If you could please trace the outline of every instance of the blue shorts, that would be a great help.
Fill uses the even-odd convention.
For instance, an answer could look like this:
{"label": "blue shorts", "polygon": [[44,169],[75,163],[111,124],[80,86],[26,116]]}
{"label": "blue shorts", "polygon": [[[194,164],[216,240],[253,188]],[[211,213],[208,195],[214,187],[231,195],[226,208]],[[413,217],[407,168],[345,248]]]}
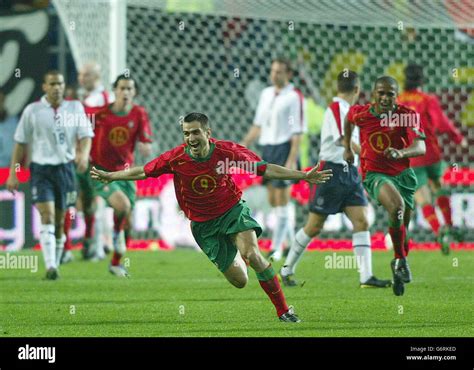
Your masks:
{"label": "blue shorts", "polygon": [[[262,159],[268,163],[285,166],[287,160],[291,149],[291,142],[289,141],[284,143],[275,145],[264,145],[262,148]],[[266,180],[264,179],[263,183],[266,184],[270,183],[273,187],[278,188],[285,188],[291,186],[296,181],[290,180]]]}
{"label": "blue shorts", "polygon": [[355,166],[338,164],[331,162],[321,162],[322,169],[332,169],[333,176],[330,180],[323,184],[313,185],[311,189],[309,205],[309,211],[315,213],[328,215],[342,212],[344,208],[351,206],[368,206],[368,201],[363,186],[361,178]]}
{"label": "blue shorts", "polygon": [[54,165],[42,165],[35,163],[31,163],[30,167],[31,175],[31,190],[33,203],[54,202],[55,208],[63,210],[70,206],[75,205],[77,196],[75,167],[72,161],[66,164]]}

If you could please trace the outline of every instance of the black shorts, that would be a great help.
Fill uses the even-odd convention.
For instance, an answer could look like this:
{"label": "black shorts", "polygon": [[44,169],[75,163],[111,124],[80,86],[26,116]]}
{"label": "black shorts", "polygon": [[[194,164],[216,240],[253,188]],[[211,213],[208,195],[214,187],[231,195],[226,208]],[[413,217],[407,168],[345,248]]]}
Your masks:
{"label": "black shorts", "polygon": [[63,210],[75,204],[77,196],[75,167],[72,161],[66,164],[54,165],[42,165],[35,163],[31,163],[30,167],[31,175],[31,190],[33,203],[40,203],[53,201],[55,204],[55,208]]}
{"label": "black shorts", "polygon": [[315,213],[327,215],[341,213],[345,207],[352,206],[368,206],[368,201],[362,183],[361,178],[355,166],[338,164],[331,162],[325,162],[321,161],[321,169],[332,169],[333,176],[330,180],[323,184],[313,185],[311,189],[309,205],[309,211]]}
{"label": "black shorts", "polygon": [[[266,145],[262,146],[262,159],[268,163],[285,166],[287,160],[291,149],[291,142],[289,141],[284,143],[275,145]],[[271,183],[273,187],[278,188],[285,188],[290,186],[296,182],[293,180],[265,180],[264,178],[263,184]],[[299,163],[297,163],[298,169],[299,167]]]}

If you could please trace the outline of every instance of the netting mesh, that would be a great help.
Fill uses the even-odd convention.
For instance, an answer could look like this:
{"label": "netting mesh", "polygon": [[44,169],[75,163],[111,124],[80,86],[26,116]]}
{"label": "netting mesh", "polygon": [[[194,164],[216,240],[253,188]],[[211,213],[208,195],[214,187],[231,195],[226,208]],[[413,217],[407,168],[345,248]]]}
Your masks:
{"label": "netting mesh", "polygon": [[[303,91],[309,105],[309,136],[304,156],[309,164],[317,159],[321,112],[334,94],[336,76],[345,67],[360,73],[362,85],[361,103],[368,101],[373,80],[383,74],[392,75],[403,83],[402,69],[409,61],[425,65],[425,90],[439,95],[446,113],[469,140],[469,148],[461,149],[446,138],[442,138],[445,160],[460,167],[470,165],[474,159],[474,66],[474,47],[470,34],[474,25],[473,5],[468,1],[384,1],[212,1],[127,1],[126,18],[126,43],[117,47],[126,47],[126,66],[139,83],[141,94],[137,100],[149,110],[159,153],[182,142],[178,118],[191,110],[209,113],[215,137],[239,141],[251,125],[259,93],[267,84],[271,58],[279,54],[291,58],[295,68],[294,84]],[[69,40],[77,45],[77,62],[95,58],[106,69],[108,64],[108,35],[103,33],[107,27],[106,2],[93,1],[85,8],[77,1],[56,0],[55,5],[61,10],[62,23],[77,22],[75,32],[68,32]],[[298,224],[302,223],[305,210],[298,206]],[[385,219],[381,215],[375,219],[382,225]],[[466,192],[470,188],[460,187],[455,191]]]}

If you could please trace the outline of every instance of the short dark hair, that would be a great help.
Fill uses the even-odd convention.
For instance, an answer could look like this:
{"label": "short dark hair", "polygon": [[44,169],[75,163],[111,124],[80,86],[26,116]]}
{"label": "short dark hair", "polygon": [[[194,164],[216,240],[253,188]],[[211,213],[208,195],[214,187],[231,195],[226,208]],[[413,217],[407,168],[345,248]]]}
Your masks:
{"label": "short dark hair", "polygon": [[47,76],[53,75],[51,76],[63,75],[59,70],[51,69],[53,70],[48,70],[43,76],[43,81],[45,84]]}
{"label": "short dark hair", "polygon": [[413,63],[411,63],[406,66],[404,70],[405,78],[405,90],[410,90],[415,89],[419,87],[423,84],[424,77],[423,72],[423,67],[420,65]]}
{"label": "short dark hair", "polygon": [[337,78],[337,91],[341,93],[348,93],[353,92],[358,85],[359,83],[359,78],[356,72],[347,69],[341,72],[340,72]]}
{"label": "short dark hair", "polygon": [[138,96],[138,94],[139,90],[137,82],[130,74],[119,74],[113,84],[113,87],[114,89],[118,87],[119,82],[122,80],[130,80],[134,82],[135,89]]}
{"label": "short dark hair", "polygon": [[376,85],[380,83],[386,83],[396,87],[397,91],[399,90],[399,86],[397,80],[390,76],[380,76],[382,77],[378,77],[375,82],[373,87],[375,91],[375,89]]}
{"label": "short dark hair", "polygon": [[207,115],[203,113],[197,112],[192,112],[185,115],[183,122],[187,123],[196,121],[200,123],[202,129],[207,129],[209,128],[209,119]]}
{"label": "short dark hair", "polygon": [[272,64],[275,63],[284,64],[288,73],[292,73],[293,72],[292,65],[289,59],[286,58],[281,56],[278,56],[272,59]]}

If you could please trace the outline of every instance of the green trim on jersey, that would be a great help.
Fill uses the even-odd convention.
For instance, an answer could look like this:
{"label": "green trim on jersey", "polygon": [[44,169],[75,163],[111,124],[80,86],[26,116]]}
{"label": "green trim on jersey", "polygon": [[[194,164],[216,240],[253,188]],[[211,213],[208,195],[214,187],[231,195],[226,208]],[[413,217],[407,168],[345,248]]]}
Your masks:
{"label": "green trim on jersey", "polygon": [[[369,110],[369,111],[372,115],[378,119],[381,119],[381,115],[384,114],[388,114],[386,113],[381,113],[378,115],[375,111],[375,104],[372,104]],[[396,112],[398,108],[398,106],[399,105],[395,104],[395,108],[391,111],[394,112]]]}
{"label": "green trim on jersey", "polygon": [[195,161],[200,162],[204,162],[209,160],[215,148],[215,144],[211,142],[210,144],[210,148],[209,152],[207,156],[203,158],[198,158],[193,156],[190,151],[189,146],[185,146],[185,152]]}

